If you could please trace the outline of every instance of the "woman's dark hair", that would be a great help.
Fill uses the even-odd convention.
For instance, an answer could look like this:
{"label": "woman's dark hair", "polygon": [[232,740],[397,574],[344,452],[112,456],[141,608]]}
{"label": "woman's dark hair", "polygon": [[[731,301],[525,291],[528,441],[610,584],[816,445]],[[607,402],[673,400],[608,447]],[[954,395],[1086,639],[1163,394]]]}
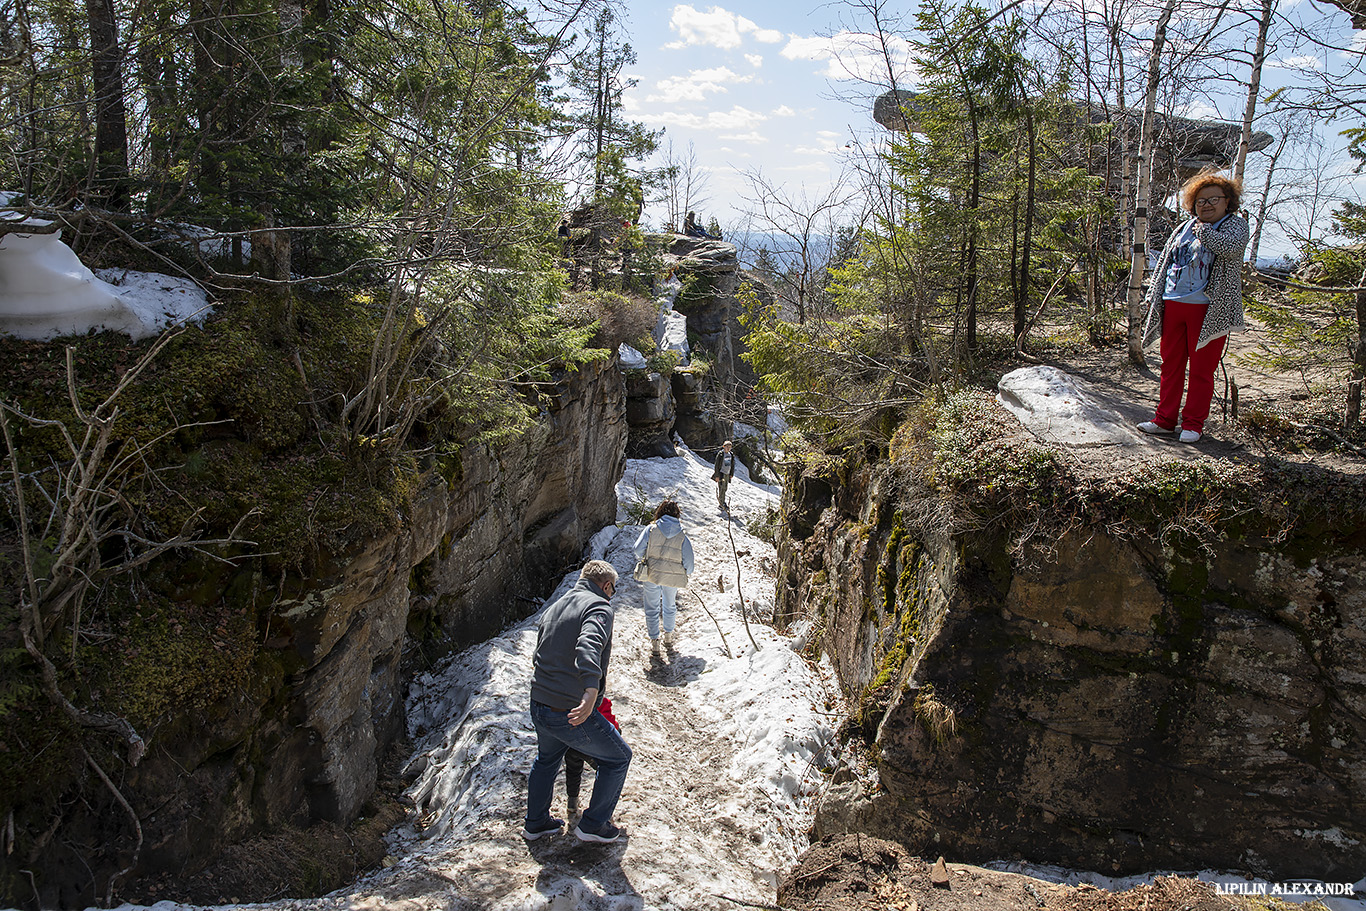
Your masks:
{"label": "woman's dark hair", "polygon": [[670,499],[665,499],[657,507],[654,513],[654,520],[658,521],[662,516],[667,515],[681,519],[680,510],[677,501]]}
{"label": "woman's dark hair", "polygon": [[1203,191],[1213,187],[1220,188],[1228,199],[1226,213],[1231,214],[1238,210],[1242,186],[1241,180],[1235,180],[1213,172],[1201,172],[1185,184],[1181,191],[1182,208],[1195,215],[1195,200]]}

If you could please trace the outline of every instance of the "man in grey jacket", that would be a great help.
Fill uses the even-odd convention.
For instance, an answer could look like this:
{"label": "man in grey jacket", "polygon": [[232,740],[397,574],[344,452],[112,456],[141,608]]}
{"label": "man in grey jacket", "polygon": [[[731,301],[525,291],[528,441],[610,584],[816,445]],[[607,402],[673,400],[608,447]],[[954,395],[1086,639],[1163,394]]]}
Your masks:
{"label": "man in grey jacket", "polygon": [[566,751],[571,748],[598,762],[591,800],[573,832],[582,841],[606,843],[617,841],[622,831],[612,823],[612,816],[621,794],[632,752],[616,729],[596,709],[603,692],[611,653],[614,613],[610,600],[615,591],[617,573],[607,561],[595,560],[584,564],[577,585],[545,610],[539,625],[531,688],[531,718],[537,734],[538,754],[528,777],[528,803],[523,835],[528,841],[560,832],[564,822],[550,815],[555,780]]}

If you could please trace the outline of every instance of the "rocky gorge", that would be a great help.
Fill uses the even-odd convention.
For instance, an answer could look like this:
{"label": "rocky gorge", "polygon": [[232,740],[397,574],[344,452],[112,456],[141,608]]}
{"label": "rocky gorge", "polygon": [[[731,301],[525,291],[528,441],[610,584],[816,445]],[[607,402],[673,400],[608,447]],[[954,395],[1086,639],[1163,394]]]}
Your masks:
{"label": "rocky gorge", "polygon": [[[438,458],[431,447],[411,477],[402,515],[387,531],[339,536],[345,545],[320,552],[307,576],[289,572],[267,580],[258,560],[239,567],[195,558],[157,577],[149,594],[178,605],[185,617],[164,630],[168,649],[185,633],[181,623],[224,624],[206,634],[206,648],[232,652],[234,676],[202,710],[171,715],[147,736],[152,748],[123,774],[126,812],[78,767],[54,766],[51,782],[8,806],[8,849],[0,858],[0,884],[9,902],[68,907],[88,905],[116,881],[193,875],[243,839],[320,822],[344,826],[368,812],[386,756],[401,738],[408,676],[443,654],[485,640],[531,613],[563,573],[581,561],[587,539],[617,518],[616,490],[628,450],[672,451],[675,426],[698,445],[718,445],[721,432],[708,411],[709,391],[735,360],[729,324],[739,265],[733,245],[660,234],[652,238],[671,273],[687,281],[679,303],[693,348],[710,365],[708,371],[624,369],[616,356],[558,369],[531,390],[539,411],[526,430],[493,444],[463,439]],[[222,618],[235,612],[257,614],[256,621]]]}
{"label": "rocky gorge", "polygon": [[[960,861],[1012,857],[1125,873],[1159,867],[1227,866],[1282,877],[1357,878],[1366,862],[1366,514],[1359,475],[1315,465],[1172,456],[1119,443],[1082,455],[1058,442],[1040,441],[978,391],[905,417],[890,441],[790,456],[778,532],[778,590],[773,620],[815,622],[808,654],[828,658],[853,712],[841,728],[847,746],[871,760],[835,769],[811,833],[816,838],[854,832],[892,839],[916,854],[949,854]],[[654,237],[665,273],[682,280],[665,308],[683,317],[693,358],[624,368],[619,356],[558,369],[537,386],[535,420],[500,443],[469,443],[420,463],[401,523],[327,554],[307,577],[265,578],[258,568],[218,571],[172,591],[193,616],[195,598],[265,605],[246,684],[198,715],[182,715],[152,734],[153,750],[120,781],[140,822],[137,875],[180,875],[203,869],[235,842],[319,821],[345,825],[368,812],[387,752],[402,742],[405,693],[413,671],[435,656],[487,640],[534,611],[555,581],[581,559],[588,537],[617,520],[617,484],[627,457],[673,456],[675,434],[705,454],[740,415],[726,391],[751,384],[737,316],[741,274],[734,246],[676,235]],[[47,836],[0,858],[11,902],[27,901],[23,871],[39,871],[42,906],[81,906],[91,900],[91,862],[102,883],[130,862],[126,818],[98,786],[87,809],[65,809]],[[20,827],[46,821],[17,803]]]}

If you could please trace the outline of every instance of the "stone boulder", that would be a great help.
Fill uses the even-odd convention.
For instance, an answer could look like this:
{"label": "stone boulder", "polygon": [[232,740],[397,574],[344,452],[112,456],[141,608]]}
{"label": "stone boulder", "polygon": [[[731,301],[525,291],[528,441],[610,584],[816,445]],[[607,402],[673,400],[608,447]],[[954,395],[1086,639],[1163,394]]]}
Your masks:
{"label": "stone boulder", "polygon": [[649,236],[650,243],[660,249],[665,267],[683,280],[684,288],[673,304],[673,310],[686,316],[686,332],[715,364],[719,379],[726,380],[732,373],[735,354],[730,329],[730,321],[734,308],[734,295],[739,283],[739,263],[737,249],[728,242],[671,234]]}
{"label": "stone boulder", "polygon": [[656,371],[644,370],[625,371],[626,417],[630,430],[626,455],[631,458],[647,458],[655,456],[674,457],[677,453],[672,441],[676,415],[672,386],[669,376]]}

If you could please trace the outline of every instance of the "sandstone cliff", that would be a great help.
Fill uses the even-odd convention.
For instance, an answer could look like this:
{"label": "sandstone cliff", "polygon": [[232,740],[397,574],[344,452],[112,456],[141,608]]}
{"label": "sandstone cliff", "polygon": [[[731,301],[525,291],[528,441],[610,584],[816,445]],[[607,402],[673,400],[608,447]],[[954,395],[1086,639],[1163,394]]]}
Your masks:
{"label": "sandstone cliff", "polygon": [[1081,477],[1043,449],[1011,440],[976,439],[967,464],[952,463],[964,454],[913,452],[906,433],[886,451],[809,464],[789,479],[778,611],[788,619],[812,611],[823,620],[823,647],[859,712],[850,726],[872,741],[878,787],[843,776],[824,801],[817,834],[853,830],[897,838],[913,850],[970,859],[1016,857],[1117,871],[1223,866],[1281,877],[1357,878],[1366,863],[1366,759],[1366,564],[1361,482],[1310,466],[1154,464],[1128,478]]}
{"label": "sandstone cliff", "polygon": [[748,365],[737,359],[741,347],[735,294],[739,284],[739,262],[736,248],[727,242],[672,234],[647,235],[647,243],[660,254],[663,269],[683,281],[683,288],[669,306],[686,318],[686,331],[691,349],[707,361],[705,371],[684,365],[667,374],[645,368],[627,371],[627,418],[631,428],[628,455],[638,458],[673,455],[672,437],[675,432],[693,448],[704,452],[717,448],[730,433],[729,424],[715,414],[718,392],[750,377]]}
{"label": "sandstone cliff", "polygon": [[[623,470],[626,428],[622,374],[614,357],[556,373],[553,382],[539,384],[540,415],[529,431],[496,448],[467,442],[457,455],[433,460],[418,473],[409,511],[391,534],[361,538],[349,550],[323,555],[309,577],[261,578],[259,563],[242,570],[183,571],[187,611],[193,600],[270,605],[254,658],[248,657],[242,686],[195,717],[178,716],[151,734],[153,747],[119,784],[141,821],[141,852],[134,874],[188,875],[231,843],[285,825],[327,820],[345,824],[358,816],[377,786],[379,760],[404,729],[404,665],[483,639],[523,616],[580,560],[587,538],[616,519],[615,485]],[[92,805],[61,810],[59,838],[37,839],[0,863],[0,883],[22,895],[29,881],[17,873],[33,869],[44,906],[83,906],[111,875],[128,864],[133,843],[126,830],[126,815],[96,786]]]}

